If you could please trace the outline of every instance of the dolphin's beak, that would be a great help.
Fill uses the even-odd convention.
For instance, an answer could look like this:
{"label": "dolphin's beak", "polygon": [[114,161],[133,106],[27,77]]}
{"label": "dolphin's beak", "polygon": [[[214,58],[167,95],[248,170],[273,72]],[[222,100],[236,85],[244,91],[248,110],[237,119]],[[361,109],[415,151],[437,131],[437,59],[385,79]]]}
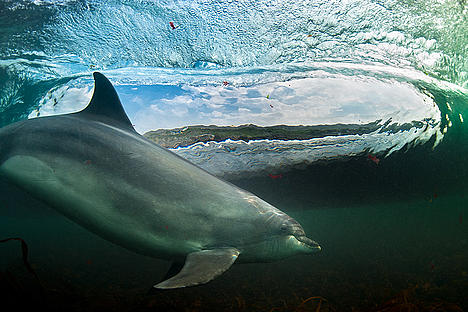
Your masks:
{"label": "dolphin's beak", "polygon": [[295,238],[305,246],[309,248],[313,249],[313,251],[319,251],[321,250],[321,246],[316,242],[310,239],[305,236],[300,236]]}

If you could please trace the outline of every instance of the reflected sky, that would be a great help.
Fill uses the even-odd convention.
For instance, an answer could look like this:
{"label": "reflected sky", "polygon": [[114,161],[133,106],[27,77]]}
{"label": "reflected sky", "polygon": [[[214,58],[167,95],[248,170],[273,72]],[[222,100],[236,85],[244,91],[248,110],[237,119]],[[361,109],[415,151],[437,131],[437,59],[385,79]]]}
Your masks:
{"label": "reflected sky", "polygon": [[285,124],[290,125],[311,125],[345,123],[359,124],[391,119],[395,122],[402,123],[434,117],[433,113],[438,113],[431,99],[420,93],[408,84],[370,80],[365,81],[334,78],[308,78],[297,80],[242,87],[236,87],[220,85],[194,86],[175,86],[157,85],[149,87],[119,86],[117,89],[132,121],[139,132],[145,132],[152,129],[181,127],[189,125],[218,125],[223,126],[247,124],[266,126]]}
{"label": "reflected sky", "polygon": [[[293,125],[348,124],[362,124],[382,120],[401,124],[430,118],[438,119],[440,113],[431,98],[417,90],[410,84],[393,81],[387,81],[370,78],[343,77],[328,78],[307,78],[246,86],[233,86],[229,82],[194,86],[185,84],[177,85],[158,84],[147,86],[117,85],[116,89],[128,115],[138,132],[143,133],[153,129],[182,127],[190,125],[217,125],[222,126],[252,124],[263,126],[280,125]],[[83,88],[74,88],[66,86],[51,92],[43,99],[39,108],[39,116],[52,115],[77,111],[85,107],[91,98],[93,90],[91,86]],[[29,117],[36,117],[38,112],[34,110]]]}

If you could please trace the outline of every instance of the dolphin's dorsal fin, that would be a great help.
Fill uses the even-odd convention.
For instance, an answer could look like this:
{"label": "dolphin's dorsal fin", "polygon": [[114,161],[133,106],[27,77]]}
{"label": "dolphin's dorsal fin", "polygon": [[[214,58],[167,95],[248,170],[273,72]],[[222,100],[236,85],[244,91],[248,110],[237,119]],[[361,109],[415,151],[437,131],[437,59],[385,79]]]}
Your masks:
{"label": "dolphin's dorsal fin", "polygon": [[180,272],[174,276],[154,286],[155,288],[162,289],[171,289],[192,286],[206,283],[215,278],[230,268],[237,258],[240,253],[238,249],[232,248],[219,248],[221,249],[204,250],[188,254],[184,265]]}
{"label": "dolphin's dorsal fin", "polygon": [[80,117],[95,119],[105,122],[105,121],[116,123],[122,127],[135,131],[120,101],[116,91],[110,81],[102,74],[98,72],[93,73],[95,84],[94,92],[91,100],[86,108],[77,113]]}

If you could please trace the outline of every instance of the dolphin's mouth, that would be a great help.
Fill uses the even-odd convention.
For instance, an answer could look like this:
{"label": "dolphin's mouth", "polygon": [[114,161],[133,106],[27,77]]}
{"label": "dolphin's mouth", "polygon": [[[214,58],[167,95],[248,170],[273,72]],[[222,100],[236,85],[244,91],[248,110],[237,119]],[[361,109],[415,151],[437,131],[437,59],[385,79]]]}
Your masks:
{"label": "dolphin's mouth", "polygon": [[321,250],[321,246],[316,242],[312,240],[305,236],[296,236],[296,239],[304,245],[312,249],[316,249],[316,251],[320,251]]}

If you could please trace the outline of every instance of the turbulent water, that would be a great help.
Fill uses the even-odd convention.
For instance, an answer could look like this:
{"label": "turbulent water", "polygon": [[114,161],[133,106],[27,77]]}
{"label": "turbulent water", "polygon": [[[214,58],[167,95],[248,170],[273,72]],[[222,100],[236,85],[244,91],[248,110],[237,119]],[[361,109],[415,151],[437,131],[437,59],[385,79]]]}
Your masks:
{"label": "turbulent water", "polygon": [[[283,311],[315,309],[316,300],[301,301],[319,295],[327,299],[326,308],[349,311],[353,308],[373,310],[394,298],[394,305],[410,301],[421,310],[440,305],[444,310],[468,309],[467,212],[468,168],[466,158],[468,146],[468,5],[465,0],[387,1],[229,1],[178,1],[4,0],[0,4],[0,127],[27,118],[77,111],[86,106],[93,92],[92,71],[102,71],[113,83],[132,122],[140,133],[163,128],[171,133],[171,150],[209,171],[255,193],[301,221],[309,235],[325,247],[321,256],[291,260],[272,265],[235,268],[228,278],[182,293],[185,301],[176,294],[141,299],[138,294],[162,275],[166,264],[134,255],[95,237],[29,198],[11,196],[18,191],[9,185],[0,190],[4,204],[0,221],[0,235],[28,237],[40,274],[50,289],[66,283],[67,291],[50,294],[59,308],[72,297],[72,308],[87,300],[90,308],[114,306],[184,310],[278,310]],[[0,255],[5,254],[2,269],[22,275],[15,247],[0,246]],[[185,145],[172,143],[184,140],[193,125],[215,125],[230,130],[220,136],[215,133],[199,133]],[[264,129],[251,138],[234,133],[243,125]],[[32,289],[16,286],[20,297]],[[307,130],[305,135],[291,137],[290,132]],[[104,278],[94,276],[111,266]],[[70,234],[58,240],[56,231]],[[67,247],[71,240],[81,252]],[[115,280],[119,289],[107,289]],[[90,286],[97,294],[90,301]],[[106,297],[115,291],[120,299]]]}

